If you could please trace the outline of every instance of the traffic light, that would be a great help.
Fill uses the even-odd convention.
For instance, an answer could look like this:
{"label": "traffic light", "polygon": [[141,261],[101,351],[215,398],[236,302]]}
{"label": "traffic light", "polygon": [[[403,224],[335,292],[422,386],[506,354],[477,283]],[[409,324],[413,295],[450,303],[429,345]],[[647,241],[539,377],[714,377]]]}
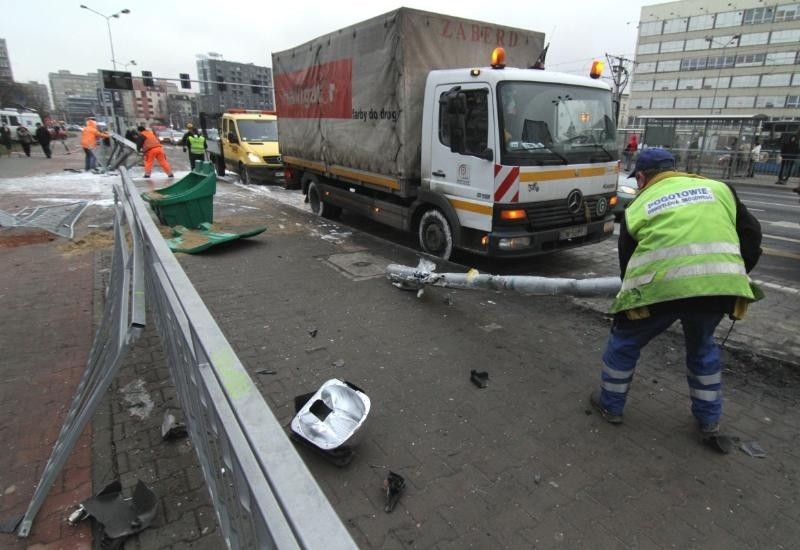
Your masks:
{"label": "traffic light", "polygon": [[131,73],[122,71],[115,71],[101,70],[104,89],[133,90],[131,75]]}
{"label": "traffic light", "polygon": [[191,86],[190,75],[186,73],[180,73],[179,76],[182,90],[183,89],[191,89]]}
{"label": "traffic light", "polygon": [[150,71],[142,71],[142,75],[143,81],[145,87],[154,87],[154,82],[152,76],[152,72]]}
{"label": "traffic light", "polygon": [[216,79],[218,83],[217,86],[218,91],[222,92],[227,90],[227,86],[224,82],[224,77],[222,76],[217,76]]}

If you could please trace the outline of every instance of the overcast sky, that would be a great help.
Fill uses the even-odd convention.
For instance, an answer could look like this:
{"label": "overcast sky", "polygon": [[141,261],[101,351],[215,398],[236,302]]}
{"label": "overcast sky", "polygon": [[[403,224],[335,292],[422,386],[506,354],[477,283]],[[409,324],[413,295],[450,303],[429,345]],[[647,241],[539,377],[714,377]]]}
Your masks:
{"label": "overcast sky", "polygon": [[[603,58],[606,53],[633,58],[641,6],[659,2],[639,0],[540,0],[495,2],[483,0],[394,1],[390,0],[346,1],[342,2],[315,0],[216,0],[89,0],[87,6],[107,16],[126,8],[132,13],[110,20],[115,54],[119,70],[132,59],[138,64],[126,69],[139,76],[142,70],[151,70],[156,77],[177,78],[179,73],[189,72],[196,79],[196,55],[210,52],[221,53],[225,60],[271,66],[271,52],[291,48],[317,36],[403,6],[542,32],[551,43],[547,59],[547,69],[586,75],[592,58]],[[80,0],[0,0],[0,37],[6,39],[15,82],[35,81],[49,85],[48,73],[64,69],[81,74],[111,67],[111,54],[106,19],[80,7]]]}

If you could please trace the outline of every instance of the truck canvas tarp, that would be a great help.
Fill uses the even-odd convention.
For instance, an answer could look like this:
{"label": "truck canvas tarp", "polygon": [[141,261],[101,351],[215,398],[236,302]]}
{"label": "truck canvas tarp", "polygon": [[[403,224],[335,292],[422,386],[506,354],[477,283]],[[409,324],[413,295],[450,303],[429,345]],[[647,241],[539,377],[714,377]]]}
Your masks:
{"label": "truck canvas tarp", "polygon": [[504,47],[508,66],[530,67],[543,49],[545,34],[404,8],[388,13],[323,36],[295,48],[272,54],[276,102],[279,115],[278,130],[281,142],[281,153],[288,164],[296,163],[334,173],[340,167],[386,176],[400,184],[393,191],[403,196],[412,195],[420,179],[420,157],[423,98],[426,76],[431,70],[464,67],[485,67],[489,65],[492,50],[498,46]]}

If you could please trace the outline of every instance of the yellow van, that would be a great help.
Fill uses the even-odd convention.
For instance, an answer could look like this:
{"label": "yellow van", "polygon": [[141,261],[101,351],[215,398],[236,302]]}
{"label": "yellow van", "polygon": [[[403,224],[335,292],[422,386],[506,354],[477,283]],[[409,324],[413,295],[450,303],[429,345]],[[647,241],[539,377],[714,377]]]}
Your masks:
{"label": "yellow van", "polygon": [[284,167],[278,146],[277,117],[275,112],[239,109],[230,109],[221,115],[219,123],[219,140],[209,136],[208,143],[208,152],[212,161],[219,167],[221,156],[227,169],[237,172],[242,182],[248,184],[258,181],[285,184]]}

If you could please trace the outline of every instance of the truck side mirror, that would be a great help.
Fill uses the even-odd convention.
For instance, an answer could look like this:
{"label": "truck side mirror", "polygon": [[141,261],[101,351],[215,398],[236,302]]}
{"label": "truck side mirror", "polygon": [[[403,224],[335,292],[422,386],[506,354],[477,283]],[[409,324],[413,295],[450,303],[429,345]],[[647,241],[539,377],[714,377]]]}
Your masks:
{"label": "truck side mirror", "polygon": [[228,139],[230,143],[238,144],[239,140],[235,132],[229,132],[228,135]]}
{"label": "truck side mirror", "polygon": [[494,160],[493,150],[490,148],[486,148],[477,156],[482,159],[490,162]]}

